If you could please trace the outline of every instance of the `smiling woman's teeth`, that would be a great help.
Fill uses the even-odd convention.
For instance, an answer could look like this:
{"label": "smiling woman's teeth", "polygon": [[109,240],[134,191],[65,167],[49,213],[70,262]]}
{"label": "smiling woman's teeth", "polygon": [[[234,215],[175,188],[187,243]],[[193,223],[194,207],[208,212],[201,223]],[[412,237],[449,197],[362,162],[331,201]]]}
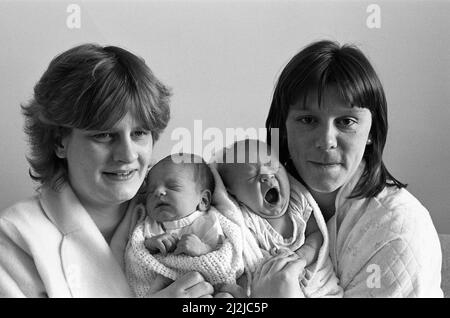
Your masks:
{"label": "smiling woman's teeth", "polygon": [[124,176],[122,177],[127,176],[131,174],[131,171],[123,173],[114,173],[119,176]]}
{"label": "smiling woman's teeth", "polygon": [[117,180],[125,180],[130,178],[135,171],[133,170],[129,170],[131,171],[123,172],[105,172],[106,175],[110,178]]}

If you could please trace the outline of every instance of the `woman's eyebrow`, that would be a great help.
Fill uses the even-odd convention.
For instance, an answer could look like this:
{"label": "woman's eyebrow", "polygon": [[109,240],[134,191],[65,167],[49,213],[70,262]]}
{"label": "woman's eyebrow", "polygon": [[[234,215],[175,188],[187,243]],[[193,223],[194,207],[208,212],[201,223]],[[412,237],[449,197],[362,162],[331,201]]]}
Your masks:
{"label": "woman's eyebrow", "polygon": [[90,133],[98,133],[111,132],[111,129],[83,129],[85,132]]}
{"label": "woman's eyebrow", "polygon": [[307,114],[315,113],[319,110],[308,107],[303,107],[303,106],[301,107],[291,108],[289,112],[291,113],[298,114],[302,114],[309,113]]}
{"label": "woman's eyebrow", "polygon": [[[332,108],[333,111],[337,113],[343,113],[347,114],[349,113],[358,114],[364,112],[367,108],[355,106],[348,106],[343,107],[341,106],[337,106]],[[321,108],[317,109],[316,107],[313,108],[306,106],[302,107],[292,108],[291,107],[290,112],[298,114],[305,113],[315,113],[320,112]]]}

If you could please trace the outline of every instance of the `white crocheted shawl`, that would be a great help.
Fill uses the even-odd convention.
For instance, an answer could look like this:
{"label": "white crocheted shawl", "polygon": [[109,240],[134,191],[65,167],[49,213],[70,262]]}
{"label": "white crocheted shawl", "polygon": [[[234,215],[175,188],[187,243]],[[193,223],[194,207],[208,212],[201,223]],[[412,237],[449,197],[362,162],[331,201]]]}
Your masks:
{"label": "white crocheted shawl", "polygon": [[131,288],[137,297],[145,297],[150,290],[150,287],[158,274],[162,275],[170,279],[174,280],[188,272],[197,271],[201,273],[207,281],[214,285],[229,284],[236,284],[236,278],[240,276],[244,270],[244,264],[242,254],[242,235],[239,226],[234,223],[221,214],[212,206],[208,213],[214,213],[219,221],[225,237],[223,244],[214,251],[197,257],[189,256],[183,254],[177,255],[170,253],[166,256],[159,254],[152,255],[144,246],[144,230],[145,208],[143,204],[137,207],[140,215],[135,228],[132,233],[127,246],[125,254],[125,271]]}

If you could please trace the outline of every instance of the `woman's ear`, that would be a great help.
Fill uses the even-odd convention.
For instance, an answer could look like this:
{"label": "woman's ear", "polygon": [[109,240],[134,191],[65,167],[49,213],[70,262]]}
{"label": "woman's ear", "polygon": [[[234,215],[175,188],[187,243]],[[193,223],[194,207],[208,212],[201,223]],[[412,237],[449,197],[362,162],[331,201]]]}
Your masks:
{"label": "woman's ear", "polygon": [[58,158],[63,159],[67,157],[67,137],[69,136],[62,137],[62,135],[60,134],[56,137],[55,142],[55,153]]}
{"label": "woman's ear", "polygon": [[203,190],[200,203],[198,205],[198,210],[201,211],[206,211],[210,208],[212,195],[210,190]]}

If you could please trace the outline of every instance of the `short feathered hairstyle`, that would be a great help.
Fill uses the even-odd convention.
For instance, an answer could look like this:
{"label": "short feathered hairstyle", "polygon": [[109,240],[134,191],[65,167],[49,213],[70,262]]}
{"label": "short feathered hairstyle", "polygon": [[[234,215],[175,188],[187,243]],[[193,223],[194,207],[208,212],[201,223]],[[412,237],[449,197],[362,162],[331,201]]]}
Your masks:
{"label": "short feathered hairstyle", "polygon": [[124,49],[114,46],[102,46],[95,44],[83,44],[70,49],[56,56],[50,63],[47,69],[35,86],[33,98],[26,104],[21,106],[25,119],[25,130],[31,149],[30,154],[27,158],[30,164],[30,175],[33,180],[56,189],[67,179],[67,160],[58,158],[55,153],[56,145],[60,143],[61,139],[69,134],[73,128],[100,131],[110,129],[128,113],[138,120],[152,135],[155,142],[167,125],[170,117],[169,101],[171,94],[170,89],[157,79],[143,59]]}

